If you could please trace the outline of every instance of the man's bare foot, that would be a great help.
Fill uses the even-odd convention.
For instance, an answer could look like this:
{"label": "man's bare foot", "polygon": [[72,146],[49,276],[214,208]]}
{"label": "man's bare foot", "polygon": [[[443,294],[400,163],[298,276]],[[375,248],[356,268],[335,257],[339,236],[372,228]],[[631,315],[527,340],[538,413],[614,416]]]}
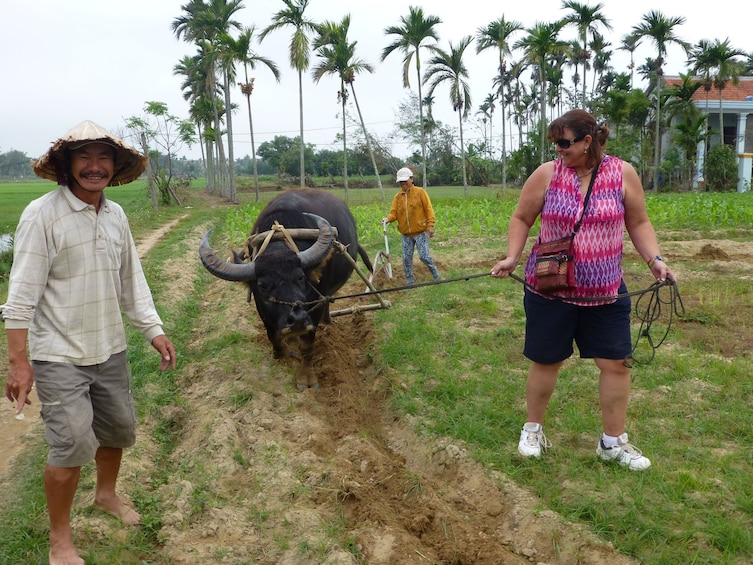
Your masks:
{"label": "man's bare foot", "polygon": [[140,521],[140,515],[136,511],[124,504],[120,498],[116,497],[110,499],[101,499],[95,500],[95,507],[112,515],[121,520],[124,524],[129,526],[138,524]]}
{"label": "man's bare foot", "polygon": [[60,545],[51,547],[48,557],[49,557],[49,565],[85,565],[85,561],[79,556],[75,547],[70,544],[66,544]]}

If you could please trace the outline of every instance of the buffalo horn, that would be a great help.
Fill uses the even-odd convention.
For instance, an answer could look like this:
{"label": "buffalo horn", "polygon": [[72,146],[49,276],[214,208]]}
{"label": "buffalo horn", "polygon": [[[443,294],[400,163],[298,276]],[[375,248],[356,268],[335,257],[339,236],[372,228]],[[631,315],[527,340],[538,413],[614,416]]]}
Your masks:
{"label": "buffalo horn", "polygon": [[204,267],[213,275],[224,280],[236,282],[251,282],[256,280],[255,267],[254,262],[237,264],[225,261],[219,258],[209,245],[210,229],[202,238],[199,249],[199,254]]}
{"label": "buffalo horn", "polygon": [[309,248],[299,252],[298,256],[304,269],[317,265],[322,262],[334,242],[334,235],[330,225],[325,219],[320,216],[313,214],[304,212],[303,214],[315,220],[319,229],[319,234],[316,242]]}

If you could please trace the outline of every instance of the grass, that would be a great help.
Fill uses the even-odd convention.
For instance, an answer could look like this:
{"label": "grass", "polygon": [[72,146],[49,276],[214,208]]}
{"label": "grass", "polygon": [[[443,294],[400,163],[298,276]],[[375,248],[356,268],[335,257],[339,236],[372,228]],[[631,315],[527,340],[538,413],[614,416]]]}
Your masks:
{"label": "grass", "polygon": [[[515,445],[525,412],[524,391],[528,364],[521,354],[525,321],[520,286],[513,281],[482,278],[417,289],[391,309],[373,314],[378,340],[374,361],[393,382],[393,411],[413,415],[421,433],[463,441],[475,458],[539,496],[543,506],[585,525],[622,552],[648,564],[735,564],[753,562],[753,455],[749,447],[753,438],[753,390],[749,324],[753,290],[732,261],[721,265],[699,260],[666,258],[670,264],[695,275],[679,283],[688,309],[652,362],[635,366],[628,425],[632,440],[655,462],[651,470],[637,474],[598,462],[593,454],[600,424],[594,363],[573,358],[564,367],[548,412],[547,432],[554,445],[542,460],[522,460],[515,455]],[[192,477],[189,462],[177,469],[165,464],[187,419],[180,385],[189,364],[203,365],[219,357],[241,360],[259,353],[244,351],[242,336],[233,331],[204,342],[202,350],[188,349],[207,279],[198,276],[195,289],[176,304],[169,303],[170,278],[163,275],[162,265],[185,249],[184,236],[191,227],[211,223],[217,227],[217,237],[242,242],[259,207],[252,194],[242,193],[242,206],[212,212],[203,208],[151,210],[143,188],[134,183],[109,196],[125,206],[136,235],[179,215],[188,216],[143,260],[155,299],[181,355],[177,372],[154,372],[154,354],[139,335],[129,334],[129,352],[142,430],[151,435],[157,449],[153,466],[145,471],[132,495],[145,525],[125,540],[112,540],[112,547],[90,549],[89,563],[168,563],[159,553],[163,511],[160,487],[177,473]],[[503,251],[507,223],[518,193],[475,187],[465,199],[461,188],[430,188],[438,219],[438,232],[431,246],[436,257],[464,256],[472,249],[474,257],[493,258]],[[753,237],[753,194],[648,194],[648,210],[662,241],[724,238],[748,243]],[[40,480],[45,450],[39,437],[13,467],[14,484],[0,503],[0,563],[36,563],[46,556],[47,524]],[[381,200],[378,190],[351,190],[349,196],[363,242],[372,255],[384,245],[380,222],[393,192],[387,189],[387,203]],[[50,189],[50,183],[29,183],[29,187],[0,185],[0,225],[14,225],[27,200]],[[223,504],[212,495],[213,475],[199,468],[191,504],[197,520],[208,506]],[[639,286],[647,271],[637,256],[626,255],[626,273]],[[491,267],[488,260],[443,272],[445,278],[455,278]],[[262,531],[270,517],[262,508],[248,508],[251,521]],[[243,406],[254,393],[239,387],[233,392],[232,405]],[[328,524],[347,548],[354,543],[339,522]],[[405,476],[406,493],[421,492],[420,477]],[[312,539],[299,551],[312,556],[322,553]],[[298,543],[282,535],[276,541],[282,549]],[[399,235],[390,229],[390,247],[399,251]],[[0,303],[8,289],[0,282]],[[261,456],[276,458],[282,454],[268,451]],[[5,345],[0,339],[0,359],[5,357]],[[264,202],[275,194],[262,192]]]}

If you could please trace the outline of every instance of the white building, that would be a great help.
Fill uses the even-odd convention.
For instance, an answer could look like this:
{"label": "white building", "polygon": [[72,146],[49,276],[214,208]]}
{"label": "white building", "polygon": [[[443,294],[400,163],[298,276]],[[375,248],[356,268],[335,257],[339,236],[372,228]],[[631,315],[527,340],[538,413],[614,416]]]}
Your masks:
{"label": "white building", "polygon": [[[736,151],[738,166],[738,192],[751,191],[751,178],[753,170],[753,76],[740,77],[736,85],[729,80],[722,90],[721,113],[720,106],[719,89],[713,88],[707,91],[704,87],[697,89],[692,99],[697,108],[703,113],[708,115],[707,123],[709,130],[714,132],[709,141],[710,148],[722,142],[722,130],[724,143],[733,147]],[[698,188],[703,179],[702,174],[705,159],[706,143],[701,141],[698,146],[694,187]],[[667,86],[678,85],[683,81],[678,77],[663,77]],[[720,125],[720,113],[724,118],[723,131]]]}

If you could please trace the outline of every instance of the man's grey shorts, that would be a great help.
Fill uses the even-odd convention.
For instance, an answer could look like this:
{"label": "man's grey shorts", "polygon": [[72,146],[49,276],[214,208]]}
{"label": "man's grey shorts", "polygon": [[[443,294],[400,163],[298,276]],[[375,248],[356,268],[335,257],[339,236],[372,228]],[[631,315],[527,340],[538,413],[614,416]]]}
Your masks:
{"label": "man's grey shorts", "polygon": [[41,415],[45,423],[45,436],[50,447],[47,462],[52,467],[78,467],[92,460],[99,446],[118,448],[131,447],[135,442],[135,417],[133,400],[130,391],[130,374],[125,351],[112,355],[105,363],[89,366],[78,366],[65,363],[32,361],[37,393],[41,406]]}

